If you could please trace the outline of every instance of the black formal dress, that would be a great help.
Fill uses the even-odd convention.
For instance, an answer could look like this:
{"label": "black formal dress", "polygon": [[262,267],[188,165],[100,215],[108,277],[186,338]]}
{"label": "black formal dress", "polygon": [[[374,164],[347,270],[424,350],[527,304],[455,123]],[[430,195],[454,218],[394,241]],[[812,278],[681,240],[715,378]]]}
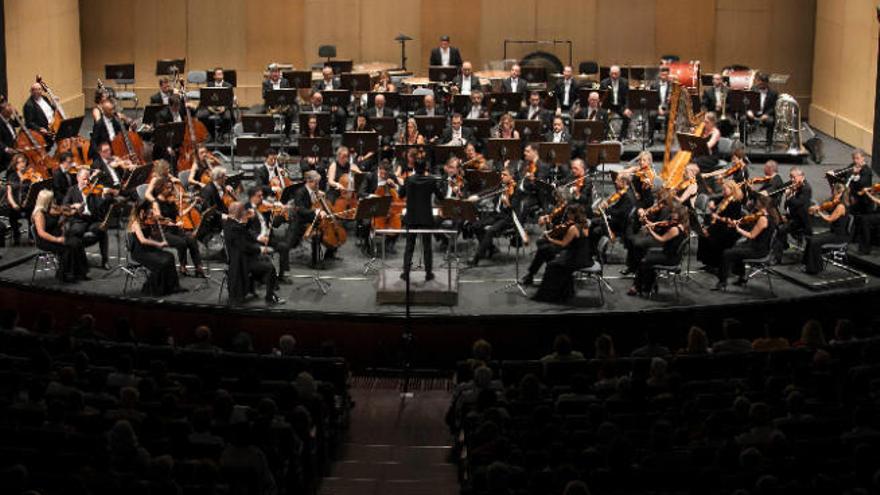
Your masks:
{"label": "black formal dress", "polygon": [[[708,219],[707,235],[700,237],[698,241],[697,259],[707,266],[715,268],[720,267],[724,251],[732,247],[740,237],[736,231],[726,223],[720,220],[713,223]],[[727,203],[726,207],[715,211],[718,215],[729,219],[736,220],[742,217],[742,202],[733,200]],[[718,208],[722,206],[723,199],[718,199]]]}
{"label": "black formal dress", "polygon": [[[199,246],[192,232],[187,232],[181,228],[176,226],[164,227],[166,239],[169,245],[177,251],[178,261],[181,267],[187,266],[187,252],[191,256],[194,266],[199,267],[202,263]],[[163,217],[174,220],[178,218],[179,210],[177,204],[173,202],[160,201],[158,206]]]}
{"label": "black formal dress", "polygon": [[[407,211],[403,220],[407,229],[431,229],[435,226],[432,209],[432,198],[438,195],[437,178],[429,175],[410,175],[406,180],[400,192],[401,198],[405,198]],[[430,234],[422,234],[423,254],[426,275],[432,273],[433,263],[432,239]],[[407,234],[406,239],[406,245],[404,255],[404,273],[410,272],[417,234]]]}
{"label": "black formal dress", "polygon": [[[129,235],[130,252],[132,259],[148,269],[149,275],[142,288],[142,293],[149,296],[160,297],[180,291],[179,281],[175,265],[174,255],[160,248],[142,243],[132,231]],[[147,236],[149,231],[158,227],[144,226],[143,235]]]}
{"label": "black formal dress", "polygon": [[240,304],[248,293],[253,293],[253,280],[261,280],[266,287],[266,300],[272,300],[276,287],[276,273],[270,259],[262,253],[262,246],[255,239],[244,223],[229,219],[223,226],[225,245],[229,260],[228,284],[229,300],[230,304]]}
{"label": "black formal dress", "polygon": [[765,256],[771,251],[771,241],[773,237],[773,233],[777,227],[775,223],[768,216],[768,226],[754,239],[748,239],[744,242],[735,244],[731,247],[724,250],[719,272],[719,281],[725,285],[730,272],[741,277],[745,275],[745,268],[742,260],[760,258]]}
{"label": "black formal dress", "polygon": [[[659,252],[649,251],[638,261],[634,283],[639,293],[648,293],[652,291],[656,282],[656,273],[653,267],[660,266],[670,266],[677,265],[681,260],[681,255],[680,250],[682,243],[688,241],[688,233],[679,228],[678,235],[662,244],[662,248]],[[652,236],[652,240],[657,241]]]}
{"label": "black formal dress", "polygon": [[803,261],[806,273],[811,274],[818,274],[824,270],[824,263],[822,259],[822,252],[823,246],[830,244],[837,244],[844,243],[850,240],[850,236],[847,230],[847,223],[850,215],[846,212],[829,225],[829,231],[811,236],[807,238],[803,255]]}
{"label": "black formal dress", "polygon": [[573,274],[577,270],[589,267],[593,264],[592,246],[586,229],[579,227],[577,236],[566,246],[561,250],[553,260],[548,263],[541,284],[533,298],[537,301],[556,303],[564,303],[573,297],[575,293],[574,278]]}
{"label": "black formal dress", "polygon": [[55,253],[60,265],[56,273],[56,277],[59,281],[68,282],[84,279],[88,275],[89,267],[84,246],[81,238],[73,235],[64,235],[61,223],[61,217],[46,214],[38,211],[35,215],[42,215],[44,219],[44,230],[48,233],[55,236],[64,236],[64,243],[52,242],[43,238],[36,234],[35,243],[39,250]]}

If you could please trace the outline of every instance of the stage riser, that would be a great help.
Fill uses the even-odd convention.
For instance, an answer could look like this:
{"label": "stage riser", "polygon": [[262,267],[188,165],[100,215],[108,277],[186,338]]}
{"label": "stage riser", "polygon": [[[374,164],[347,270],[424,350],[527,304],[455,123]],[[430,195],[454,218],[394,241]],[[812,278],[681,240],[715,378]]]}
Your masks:
{"label": "stage riser", "polygon": [[[409,284],[411,305],[442,306],[454,306],[458,304],[458,272],[455,268],[449,274],[445,269],[436,272],[436,278],[428,283],[424,279],[424,272],[413,271]],[[386,269],[381,271],[377,284],[376,299],[377,304],[389,304],[404,305],[407,301],[406,282],[400,279],[401,269]]]}

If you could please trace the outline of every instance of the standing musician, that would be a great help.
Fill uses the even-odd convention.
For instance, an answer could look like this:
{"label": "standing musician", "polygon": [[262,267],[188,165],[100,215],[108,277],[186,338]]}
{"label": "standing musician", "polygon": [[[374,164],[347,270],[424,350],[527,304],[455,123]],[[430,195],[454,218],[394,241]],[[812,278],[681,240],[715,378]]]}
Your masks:
{"label": "standing musician", "polygon": [[559,251],[552,261],[548,262],[541,284],[532,298],[533,300],[554,303],[562,303],[572,298],[575,292],[573,273],[577,270],[593,266],[593,248],[590,239],[589,221],[583,207],[575,204],[566,211],[566,219],[561,228],[561,237],[556,238],[549,232],[544,232],[544,238],[550,243],[558,247]]}
{"label": "standing musician", "polygon": [[527,82],[520,77],[521,71],[521,66],[518,64],[515,64],[511,67],[510,76],[502,80],[502,93],[521,93],[524,97],[527,92]]}
{"label": "standing musician", "polygon": [[470,93],[470,99],[464,113],[464,119],[482,119],[489,118],[488,108],[483,104],[484,96],[483,90],[475,89]]}
{"label": "standing musician", "polygon": [[557,80],[554,89],[554,95],[556,99],[556,115],[569,112],[577,101],[578,95],[578,85],[573,76],[573,70],[571,66],[565,66],[562,73],[563,77]]}
{"label": "standing musician", "polygon": [[450,39],[448,35],[444,35],[440,37],[439,47],[432,48],[430,59],[430,65],[435,66],[453,66],[458,67],[462,66],[462,60],[459,49],[451,46],[450,45]]}
{"label": "standing musician", "polygon": [[170,78],[166,76],[159,77],[159,91],[150,97],[150,105],[169,105],[171,96],[176,94],[177,92],[173,87]]}
{"label": "standing musician", "polygon": [[[415,165],[415,173],[406,179],[400,191],[400,197],[406,200],[406,213],[404,220],[407,229],[430,229],[434,227],[434,221],[432,209],[432,198],[438,195],[438,189],[436,183],[436,178],[429,175],[426,162],[418,161]],[[423,258],[425,269],[425,281],[434,280],[432,241],[430,234],[421,234],[423,249]],[[412,260],[417,234],[408,234],[406,240],[403,271],[400,276],[403,281],[409,279]]]}
{"label": "standing musician", "polygon": [[712,86],[705,88],[702,95],[701,102],[703,111],[710,112],[714,112],[718,115],[725,115],[730,113],[730,104],[727,98],[729,89],[724,83],[722,75],[718,73],[712,75]]}
{"label": "standing musician", "polygon": [[13,157],[17,153],[15,146],[17,133],[16,128],[18,125],[14,117],[15,110],[11,104],[0,96],[0,172],[6,171]]}
{"label": "standing musician", "polygon": [[[756,76],[756,85],[758,93],[759,103],[759,108],[756,113],[749,109],[746,113],[746,118],[744,122],[755,123],[766,128],[766,145],[768,149],[772,149],[775,126],[775,108],[778,97],[778,93],[769,86],[769,75],[762,73]],[[740,135],[747,135],[742,130]]]}
{"label": "standing musician", "polygon": [[849,241],[851,236],[847,230],[849,202],[849,197],[847,187],[839,183],[834,185],[832,197],[823,203],[814,205],[809,207],[809,213],[819,218],[829,226],[829,231],[811,236],[807,238],[803,255],[803,261],[806,273],[814,275],[823,271],[825,263],[822,258],[822,249],[824,245],[845,243]]}
{"label": "standing musician", "polygon": [[26,210],[26,202],[30,189],[33,184],[45,179],[32,168],[28,166],[27,158],[22,154],[18,154],[13,157],[11,170],[7,172],[5,193],[8,207],[8,218],[12,232],[13,244],[17,246],[21,245],[21,231],[20,222],[23,218],[29,222],[30,212]]}
{"label": "standing musician", "polygon": [[[214,131],[214,127],[212,117],[220,120],[218,128],[219,132],[223,134],[230,132],[234,121],[234,117],[232,108],[225,107],[211,107],[204,104],[201,100],[195,116],[202,122],[212,135],[215,142],[218,138],[213,135]],[[232,84],[224,79],[225,77],[223,67],[216,67],[212,72],[212,78],[205,87],[212,88],[233,88]],[[233,102],[236,98],[233,94]]]}
{"label": "standing musician", "polygon": [[703,263],[704,270],[711,271],[719,269],[722,261],[722,252],[735,244],[739,236],[730,226],[730,221],[735,221],[742,217],[742,212],[744,205],[744,195],[741,188],[732,180],[726,180],[722,187],[722,197],[717,200],[713,200],[708,203],[709,214],[702,228],[702,235],[698,241],[697,259]]}
{"label": "standing musician", "polygon": [[76,186],[69,189],[63,201],[64,205],[74,207],[78,212],[68,220],[68,226],[67,235],[84,239],[87,233],[91,234],[99,245],[101,257],[101,267],[109,271],[109,248],[105,220],[107,213],[107,197],[116,195],[116,190],[90,184],[90,172],[85,169],[80,169],[76,176],[77,182]]}
{"label": "standing musician", "polygon": [[35,237],[35,243],[38,249],[55,253],[60,265],[56,273],[56,278],[63,283],[73,283],[80,280],[89,280],[88,273],[89,269],[88,262],[81,238],[65,232],[64,226],[67,218],[59,207],[54,204],[54,193],[50,190],[41,190],[37,197],[35,206],[31,216],[31,223],[34,227]]}
{"label": "standing musician", "polygon": [[453,146],[463,146],[475,142],[475,135],[473,129],[462,126],[463,120],[462,115],[458,113],[454,113],[451,118],[450,127],[446,128],[440,140],[442,144]]}
{"label": "standing musician", "polygon": [[[294,229],[292,249],[296,248],[302,241],[305,234],[311,224],[330,215],[321,204],[324,194],[319,188],[321,177],[317,172],[312,170],[304,173],[305,186],[297,190],[294,196],[294,205],[296,209],[296,223]],[[319,267],[319,252],[321,241],[320,235],[311,236],[311,267],[315,268]],[[331,259],[342,259],[335,256],[336,248],[326,248],[324,255],[324,260]]]}
{"label": "standing musician", "polygon": [[655,266],[668,266],[680,263],[682,254],[680,250],[682,243],[689,241],[689,214],[684,207],[678,206],[670,210],[668,220],[656,222],[649,222],[645,224],[645,229],[652,241],[661,247],[660,252],[649,252],[640,259],[635,270],[635,276],[633,285],[626,294],[633,296],[650,294],[656,288],[656,275]]}
{"label": "standing musician", "polygon": [[280,219],[276,217],[278,211],[263,202],[263,190],[257,186],[253,186],[248,191],[248,203],[245,204],[245,208],[252,211],[247,222],[248,229],[259,244],[270,247],[279,254],[279,268],[276,280],[280,283],[291,283],[290,279],[285,276],[285,272],[290,271],[290,245],[287,239],[276,232],[275,227],[276,223],[280,223]]}
{"label": "standing musician", "polygon": [[[729,221],[735,233],[746,238],[746,242],[738,243],[724,250],[721,257],[721,264],[718,273],[718,283],[711,290],[722,291],[726,290],[728,276],[731,272],[739,276],[734,285],[743,285],[747,282],[743,260],[765,257],[770,251],[773,233],[780,221],[776,209],[772,207],[770,198],[761,196],[757,200],[752,213],[746,217],[733,221]],[[750,230],[745,230],[750,223]]]}
{"label": "standing musician", "polygon": [[[880,212],[875,211],[871,213],[865,213],[858,215],[857,220],[856,227],[858,234],[859,246],[858,250],[859,254],[870,254],[872,245],[874,228],[880,224]],[[870,186],[857,193],[863,195],[875,205],[880,205],[880,197],[877,195],[875,186]]]}
{"label": "standing musician", "polygon": [[478,91],[481,87],[479,79],[473,74],[471,62],[465,61],[461,66],[461,72],[453,79],[452,88],[455,93],[465,95],[472,95],[474,91]]}
{"label": "standing musician", "polygon": [[43,88],[41,84],[37,82],[30,87],[30,97],[25,103],[23,107],[23,115],[26,128],[36,131],[42,135],[46,142],[47,152],[54,142],[54,133],[49,129],[55,118],[56,107],[56,103],[43,95]]}
{"label": "standing musician", "polygon": [[247,226],[251,213],[247,211],[242,203],[237,201],[230,204],[228,218],[223,224],[224,242],[229,258],[228,290],[230,304],[235,305],[243,303],[246,295],[253,291],[253,280],[261,280],[266,287],[265,302],[268,306],[284,304],[285,300],[279,298],[275,293],[277,286],[275,269],[268,257],[271,248],[256,241]]}
{"label": "standing musician", "polygon": [[628,130],[632,112],[628,107],[628,99],[629,83],[627,79],[620,76],[620,67],[616,65],[610,67],[609,76],[600,82],[600,89],[610,91],[605,103],[608,109],[621,117],[622,123],[619,139],[624,140],[628,134]]}
{"label": "standing musician", "polygon": [[664,130],[666,126],[666,118],[670,100],[672,85],[669,79],[669,66],[662,66],[659,70],[657,80],[651,82],[649,89],[658,92],[659,101],[657,109],[652,109],[648,112],[650,144],[654,143],[654,134],[655,130]]}
{"label": "standing musician", "polygon": [[624,238],[630,214],[636,203],[631,185],[632,179],[630,175],[625,173],[618,173],[614,182],[616,191],[598,205],[599,215],[593,216],[590,227],[591,234],[594,244],[598,242],[599,238],[604,235],[613,240],[618,237]]}
{"label": "standing musician", "polygon": [[112,143],[115,137],[126,130],[116,116],[114,103],[110,100],[106,100],[101,103],[101,117],[95,121],[91,134],[91,140],[89,152],[93,160],[98,157],[101,143]]}
{"label": "standing musician", "polygon": [[52,189],[55,197],[63,199],[69,189],[75,185],[76,182],[75,173],[79,170],[74,162],[72,153],[65,151],[59,155],[59,167],[54,170],[52,176]]}
{"label": "standing musician", "polygon": [[498,126],[493,128],[491,134],[493,138],[512,139],[520,139],[520,134],[515,128],[514,118],[508,113],[504,113],[499,120]]}

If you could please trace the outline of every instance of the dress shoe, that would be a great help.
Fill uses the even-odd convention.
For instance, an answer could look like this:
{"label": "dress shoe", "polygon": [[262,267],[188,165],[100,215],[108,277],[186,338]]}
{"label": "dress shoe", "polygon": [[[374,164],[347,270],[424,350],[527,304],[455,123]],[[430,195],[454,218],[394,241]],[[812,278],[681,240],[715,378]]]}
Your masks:
{"label": "dress shoe", "polygon": [[268,297],[267,297],[265,301],[268,306],[273,306],[282,305],[286,303],[286,300],[280,298],[276,295],[272,295]]}
{"label": "dress shoe", "polygon": [[99,266],[100,269],[107,271],[109,271],[111,268],[108,261],[102,261],[100,265]]}
{"label": "dress shoe", "polygon": [[619,273],[624,276],[633,274],[634,272],[628,268],[626,267],[622,269],[621,269]]}
{"label": "dress shoe", "polygon": [[178,271],[180,277],[187,277],[188,275],[186,268],[180,268]]}
{"label": "dress shoe", "polygon": [[200,267],[195,268],[194,276],[197,278],[203,278],[201,279],[208,278],[204,269]]}
{"label": "dress shoe", "polygon": [[719,282],[709,290],[713,291],[718,291],[725,292],[727,287],[725,283]]}
{"label": "dress shoe", "polygon": [[286,275],[282,275],[277,278],[277,282],[280,284],[288,285],[292,284],[292,280],[288,277]]}
{"label": "dress shoe", "polygon": [[533,275],[529,274],[527,274],[521,279],[520,283],[524,286],[530,286],[534,285],[534,279]]}
{"label": "dress shoe", "polygon": [[408,273],[406,272],[402,272],[400,275],[400,279],[404,281],[407,281],[409,277]]}
{"label": "dress shoe", "polygon": [[425,275],[425,282],[430,281],[435,279],[435,274],[432,272],[427,272]]}

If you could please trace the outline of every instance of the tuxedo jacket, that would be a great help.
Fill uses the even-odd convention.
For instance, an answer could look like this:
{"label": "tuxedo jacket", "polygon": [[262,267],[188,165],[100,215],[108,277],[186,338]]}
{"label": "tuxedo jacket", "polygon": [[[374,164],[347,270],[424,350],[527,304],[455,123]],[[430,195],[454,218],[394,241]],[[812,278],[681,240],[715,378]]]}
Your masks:
{"label": "tuxedo jacket", "polygon": [[[449,48],[449,65],[459,67],[463,64],[459,49],[451,46]],[[430,59],[430,65],[434,66],[438,66],[442,65],[442,58],[441,51],[439,47],[432,48]]]}
{"label": "tuxedo jacket", "polygon": [[[715,112],[719,103],[716,99],[715,90],[714,85],[704,89],[701,100],[702,107],[707,111]],[[725,98],[725,110],[728,114],[730,111],[730,102]],[[726,86],[721,88],[721,93],[727,95],[729,90]]]}
{"label": "tuxedo jacket", "polygon": [[[478,89],[482,89],[480,83],[479,78],[472,74],[469,76],[471,87],[470,85],[471,91]],[[463,76],[464,75],[460,74],[453,79],[453,84],[459,88],[462,88]]]}
{"label": "tuxedo jacket", "polygon": [[[619,77],[617,94],[618,98],[618,106],[621,108],[626,108],[628,104],[628,100],[629,84],[627,79],[623,77]],[[603,79],[600,83],[600,89],[607,90],[612,90],[612,81],[610,77]],[[607,107],[612,107],[614,99],[612,94],[609,93],[603,104]]]}
{"label": "tuxedo jacket", "polygon": [[[461,135],[465,142],[464,144],[474,143],[476,139],[473,129],[463,126],[461,128]],[[447,127],[444,131],[440,140],[440,144],[446,144],[450,142],[452,138],[452,132],[453,132],[451,127]]]}
{"label": "tuxedo jacket", "polygon": [[[35,102],[33,98],[28,98],[23,107],[23,115],[25,124],[29,129],[36,130],[43,128],[48,129],[51,123],[42,110],[39,105]],[[50,99],[44,97],[44,100],[48,102],[50,106],[54,109],[56,105]]]}
{"label": "tuxedo jacket", "polygon": [[560,79],[556,81],[554,89],[554,94],[557,101],[557,106],[564,109],[567,109],[574,105],[578,97],[578,84],[576,80],[572,78],[569,88],[569,96],[568,105],[564,105],[565,87],[564,79]]}
{"label": "tuxedo jacket", "polygon": [[523,77],[518,78],[518,81],[516,91],[513,91],[511,79],[512,78],[508,77],[502,80],[502,92],[507,93],[514,93],[512,92],[520,93],[524,95],[528,92],[527,85],[527,81]]}
{"label": "tuxedo jacket", "polygon": [[407,178],[400,192],[401,197],[406,199],[407,210],[404,219],[405,224],[411,228],[422,227],[430,227],[434,225],[432,206],[432,199],[438,192],[437,184],[438,180],[436,177],[429,175],[412,175]]}

